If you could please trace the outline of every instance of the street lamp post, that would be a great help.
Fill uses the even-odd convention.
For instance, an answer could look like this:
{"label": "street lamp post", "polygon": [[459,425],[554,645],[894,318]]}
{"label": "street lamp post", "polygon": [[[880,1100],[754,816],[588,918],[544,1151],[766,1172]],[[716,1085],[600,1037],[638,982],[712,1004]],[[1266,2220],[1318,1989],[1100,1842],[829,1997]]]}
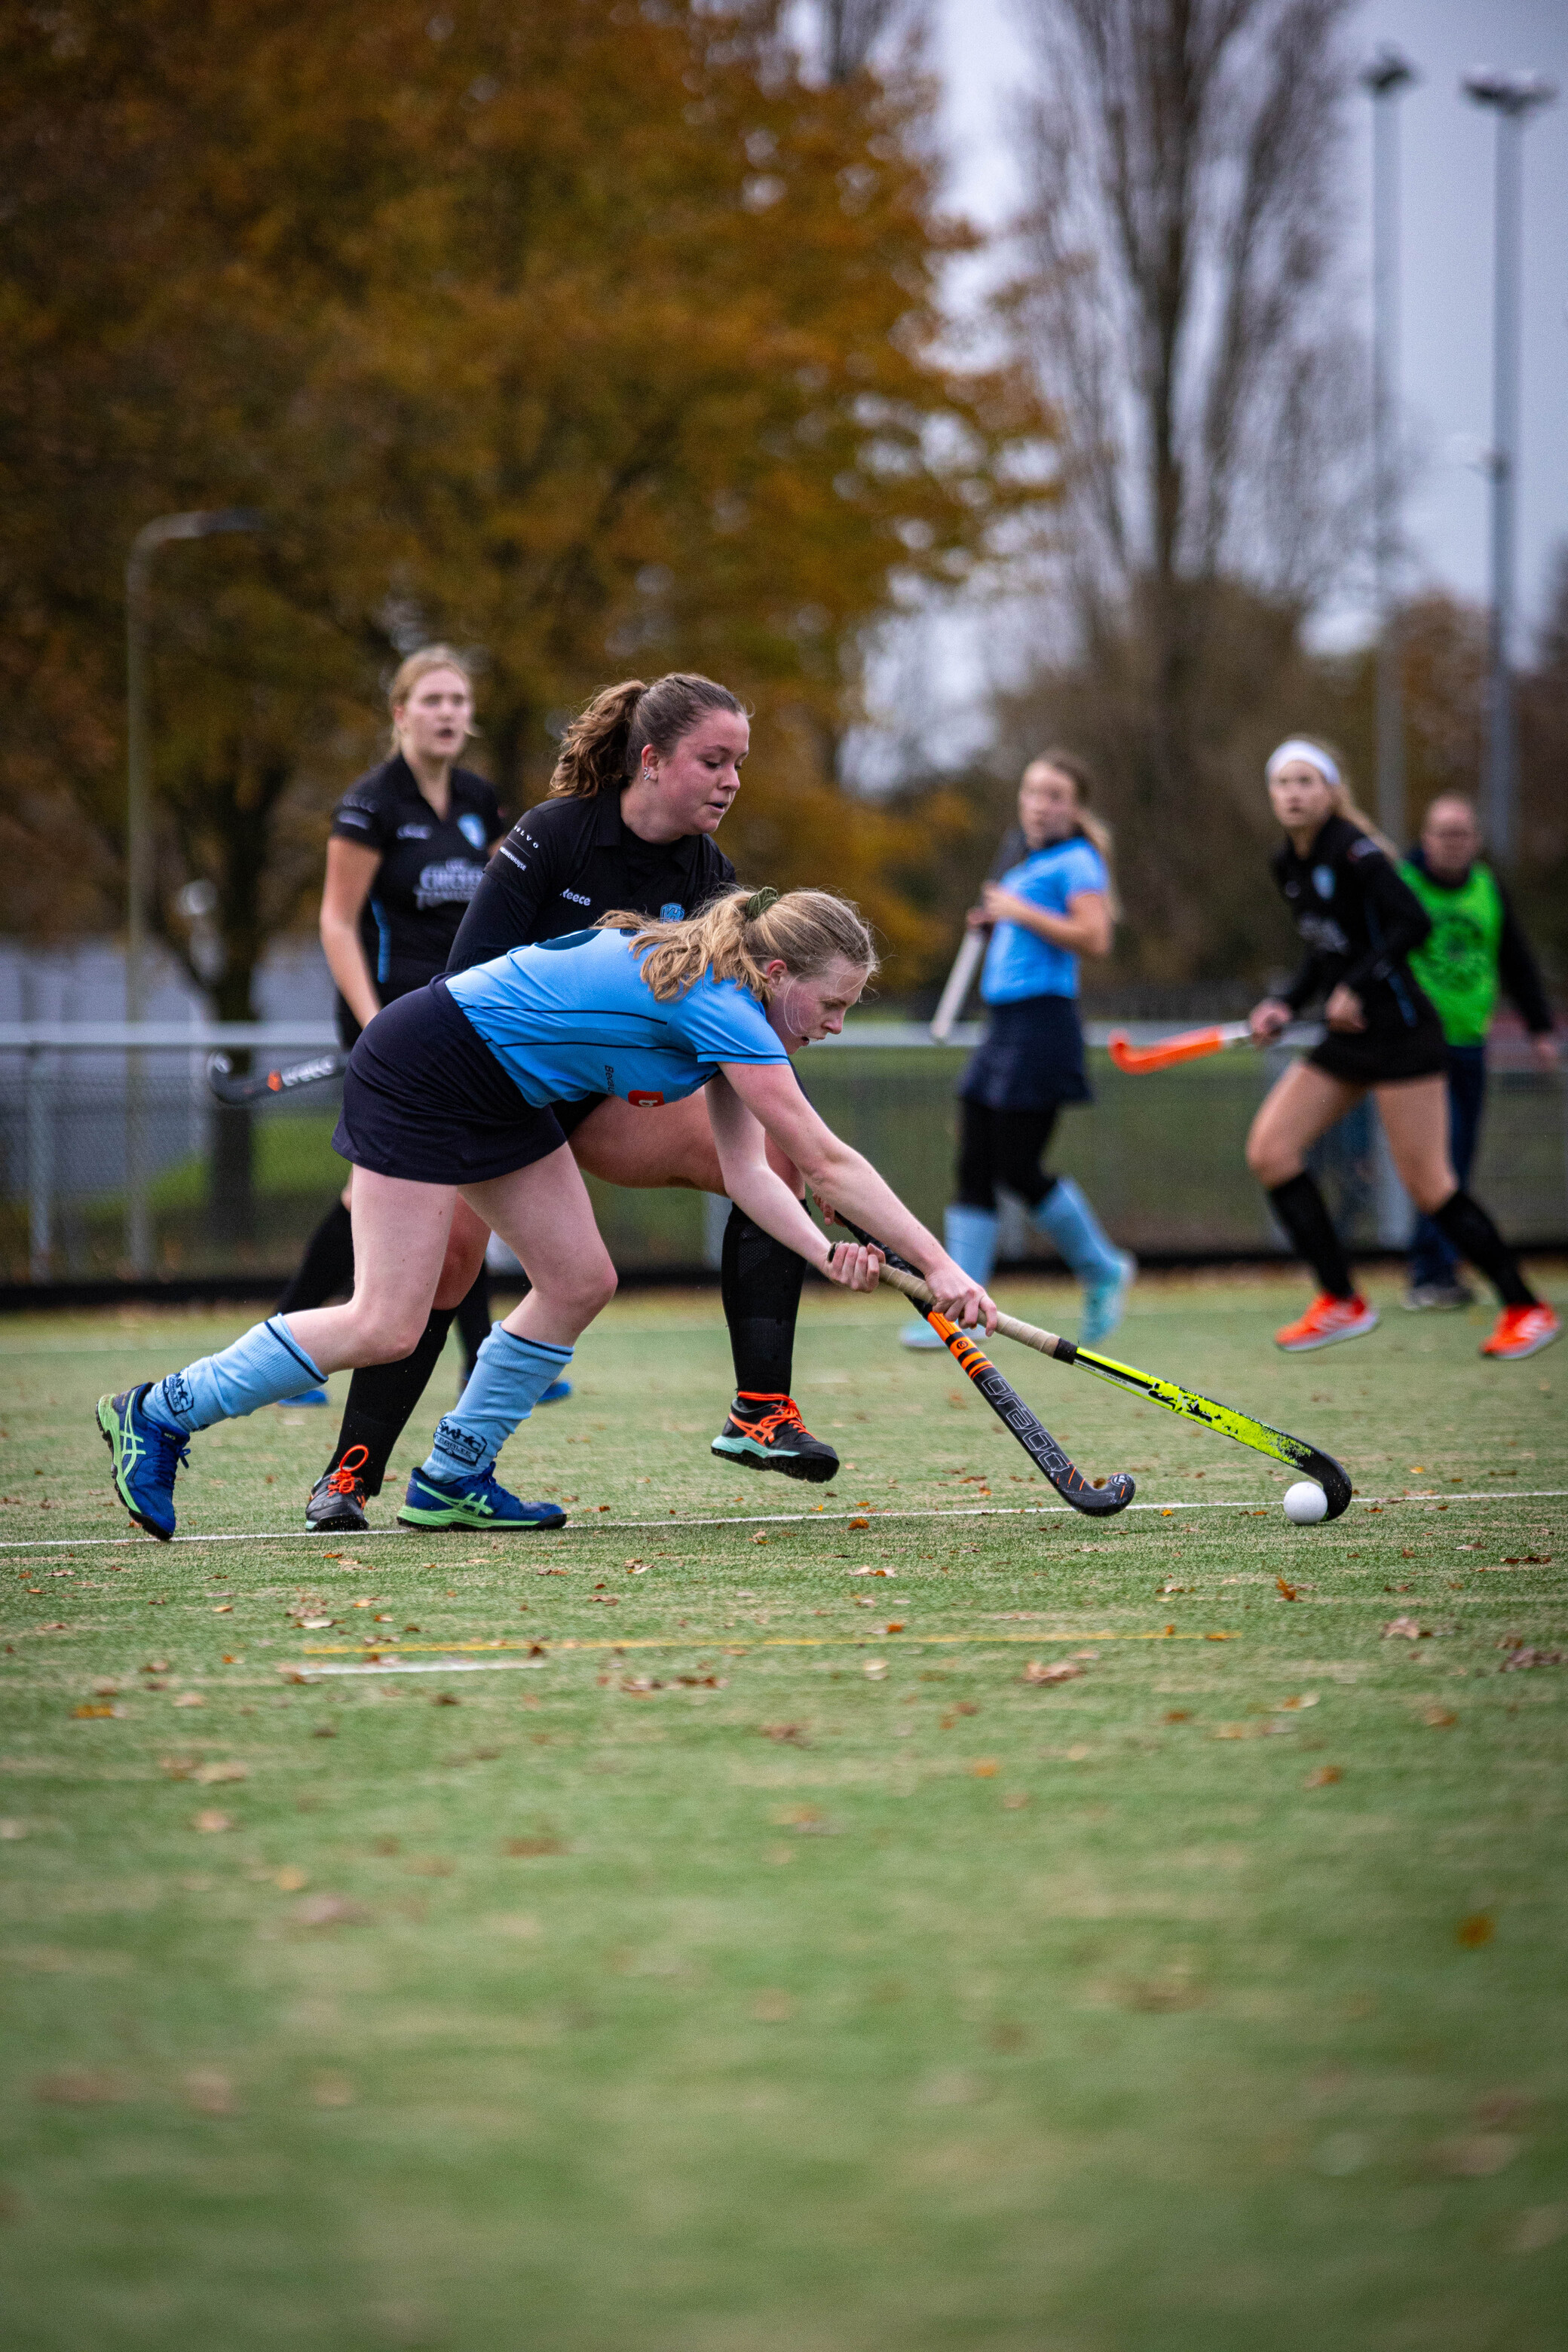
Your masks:
{"label": "street lamp post", "polygon": [[[126,564],[127,667],[127,887],[126,1013],[129,1024],[142,1022],[146,1013],[147,912],[151,878],[151,837],[148,821],[148,606],[152,562],[157,549],[172,541],[266,529],[264,518],[248,508],[171,514],[150,521],[135,535]],[[153,1238],[148,1202],[144,1071],[141,1054],[132,1052],[128,1062],[126,1253],[132,1273],[142,1276],[153,1271]]]}
{"label": "street lamp post", "polygon": [[1506,867],[1517,852],[1517,767],[1511,668],[1515,554],[1514,521],[1518,460],[1522,129],[1531,112],[1552,102],[1558,93],[1552,83],[1533,72],[1504,73],[1485,68],[1465,77],[1463,90],[1476,103],[1491,109],[1497,116],[1494,242],[1493,430],[1490,460],[1490,597],[1485,805],[1489,847],[1493,857]]}
{"label": "street lamp post", "polygon": [[1377,808],[1380,824],[1387,836],[1403,844],[1406,829],[1403,704],[1398,632],[1399,500],[1399,131],[1397,108],[1392,101],[1416,79],[1415,68],[1396,50],[1386,44],[1361,75],[1362,85],[1373,98],[1373,417],[1374,564],[1377,640],[1375,694]]}

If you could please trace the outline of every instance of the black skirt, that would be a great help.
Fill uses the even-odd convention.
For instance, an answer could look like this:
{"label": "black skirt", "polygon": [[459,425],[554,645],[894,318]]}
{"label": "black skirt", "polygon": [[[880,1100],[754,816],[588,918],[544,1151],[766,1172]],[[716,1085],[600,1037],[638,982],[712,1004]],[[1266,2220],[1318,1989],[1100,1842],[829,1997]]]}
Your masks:
{"label": "black skirt", "polygon": [[457,1187],[481,1182],[531,1165],[561,1147],[565,1138],[552,1110],[531,1106],[451,997],[443,979],[384,1006],[355,1043],[345,1075],[342,1112],[333,1140],[334,1149],[353,1164],[389,1177]]}
{"label": "black skirt", "polygon": [[1377,1021],[1361,1032],[1327,1031],[1321,1044],[1305,1057],[1310,1065],[1341,1082],[1367,1087],[1411,1081],[1447,1073],[1447,1053],[1440,1022],[1428,999],[1413,991],[1414,1021],[1407,1024],[1401,1019]]}
{"label": "black skirt", "polygon": [[1051,994],[991,1006],[985,1039],[969,1064],[957,1091],[961,1097],[999,1111],[1037,1110],[1094,1099],[1085,1072],[1082,1034],[1077,998]]}

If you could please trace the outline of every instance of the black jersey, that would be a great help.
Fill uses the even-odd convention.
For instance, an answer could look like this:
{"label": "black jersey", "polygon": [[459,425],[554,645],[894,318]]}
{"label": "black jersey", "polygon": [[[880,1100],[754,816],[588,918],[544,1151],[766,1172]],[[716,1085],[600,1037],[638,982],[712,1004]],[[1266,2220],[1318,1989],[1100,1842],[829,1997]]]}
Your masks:
{"label": "black jersey", "polygon": [[480,883],[490,847],[505,828],[494,790],[486,779],[458,768],[450,773],[448,815],[438,818],[401,753],[361,777],[342,798],[334,814],[331,835],[374,850],[381,859],[361,919],[361,939],[373,978],[384,1003],[426,983],[443,971],[464,916]]}
{"label": "black jersey", "polygon": [[1342,983],[1358,994],[1369,1029],[1414,1028],[1436,1018],[1409,969],[1407,958],[1431,930],[1430,919],[1381,847],[1353,824],[1336,815],[1326,820],[1303,857],[1288,840],[1273,857],[1273,871],[1309,950],[1306,959],[1281,998],[1298,1012]]}
{"label": "black jersey", "polygon": [[560,797],[547,800],[526,813],[498,848],[465,916],[446,967],[453,973],[492,960],[517,947],[548,940],[591,926],[601,915],[620,908],[673,921],[694,914],[735,881],[734,868],[708,835],[696,834],[668,844],[649,844],[623,824],[619,793],[610,790],[593,798]]}

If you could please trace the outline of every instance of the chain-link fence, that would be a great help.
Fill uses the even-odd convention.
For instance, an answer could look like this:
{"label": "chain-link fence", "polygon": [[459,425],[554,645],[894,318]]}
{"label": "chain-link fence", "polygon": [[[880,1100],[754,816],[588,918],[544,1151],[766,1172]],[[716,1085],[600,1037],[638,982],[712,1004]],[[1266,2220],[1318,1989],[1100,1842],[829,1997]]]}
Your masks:
{"label": "chain-link fence", "polygon": [[[347,1172],[331,1150],[338,1090],[328,1085],[239,1110],[217,1105],[205,1083],[206,1055],[216,1048],[287,1061],[331,1045],[329,1030],[305,1025],[205,1031],[0,1027],[0,1279],[12,1286],[126,1278],[283,1280]],[[1103,1053],[1103,1031],[1090,1026],[1094,1106],[1063,1115],[1051,1163],[1082,1181],[1113,1235],[1148,1258],[1201,1258],[1279,1251],[1284,1244],[1241,1158],[1247,1121],[1282,1058],[1243,1051],[1137,1077],[1117,1072]],[[941,1048],[914,1027],[885,1024],[812,1050],[799,1066],[806,1088],[830,1124],[876,1164],[921,1217],[938,1228],[952,1187],[955,1085],[966,1055],[965,1035]],[[1568,1093],[1561,1075],[1539,1072],[1504,1047],[1495,1054],[1485,1142],[1475,1182],[1510,1235],[1534,1247],[1568,1247]],[[593,1186],[605,1241],[624,1273],[655,1275],[716,1265],[723,1204],[683,1192],[628,1192]],[[1321,1148],[1321,1171],[1347,1234],[1362,1246],[1403,1247],[1411,1220],[1372,1110],[1363,1105]],[[1016,1210],[1004,1216],[1004,1258],[1050,1255]]]}

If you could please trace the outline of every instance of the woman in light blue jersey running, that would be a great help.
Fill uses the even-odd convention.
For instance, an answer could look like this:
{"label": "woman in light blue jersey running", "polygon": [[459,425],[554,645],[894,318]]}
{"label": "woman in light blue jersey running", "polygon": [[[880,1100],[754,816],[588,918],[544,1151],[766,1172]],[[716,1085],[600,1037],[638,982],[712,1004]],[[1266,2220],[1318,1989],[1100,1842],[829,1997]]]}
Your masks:
{"label": "woman in light blue jersey running", "polygon": [[799,1088],[789,1058],[809,1042],[837,1032],[876,967],[872,940],[856,908],[826,892],[735,891],[679,923],[611,913],[598,928],[527,947],[403,997],[372,1021],[353,1050],[335,1148],[353,1163],[354,1297],[344,1305],[268,1318],[222,1353],[99,1402],[118,1496],[147,1531],[166,1540],[174,1533],[173,1481],[191,1433],[279,1399],[333,1370],[405,1357],[428,1318],[458,1193],[518,1253],[533,1287],[506,1321],[494,1327],[456,1410],[441,1421],[428,1461],[413,1475],[400,1518],[418,1527],[555,1528],[565,1517],[553,1504],[520,1502],[495,1481],[499,1448],[570,1361],[575,1339],[613,1295],[616,1279],[575,1162],[549,1105],[598,1092],[650,1108],[705,1088],[727,1194],[748,1216],[836,1283],[860,1291],[875,1287],[881,1262],[878,1250],[829,1243],[765,1157],[770,1136],[819,1197],[836,1202],[921,1270],[944,1314],[994,1328],[994,1305],[859,1155],[829,1131]]}
{"label": "woman in light blue jersey running", "polygon": [[[1109,953],[1117,908],[1110,862],[1110,833],[1089,811],[1091,774],[1072,754],[1054,749],[1029,764],[1019,785],[1017,827],[1003,846],[1008,870],[986,885],[968,924],[990,932],[980,987],[988,1012],[987,1034],[961,1081],[957,1198],[946,1213],[946,1241],[952,1256],[981,1282],[989,1281],[997,1246],[997,1186],[1021,1199],[1032,1223],[1050,1240],[1082,1286],[1084,1307],[1077,1338],[1084,1345],[1099,1344],[1118,1324],[1136,1261],[1109,1240],[1077,1181],[1047,1171],[1042,1164],[1060,1108],[1093,1099],[1085,1071],[1079,1000],[1079,960]],[[907,1347],[941,1345],[918,1318],[900,1333]]]}

